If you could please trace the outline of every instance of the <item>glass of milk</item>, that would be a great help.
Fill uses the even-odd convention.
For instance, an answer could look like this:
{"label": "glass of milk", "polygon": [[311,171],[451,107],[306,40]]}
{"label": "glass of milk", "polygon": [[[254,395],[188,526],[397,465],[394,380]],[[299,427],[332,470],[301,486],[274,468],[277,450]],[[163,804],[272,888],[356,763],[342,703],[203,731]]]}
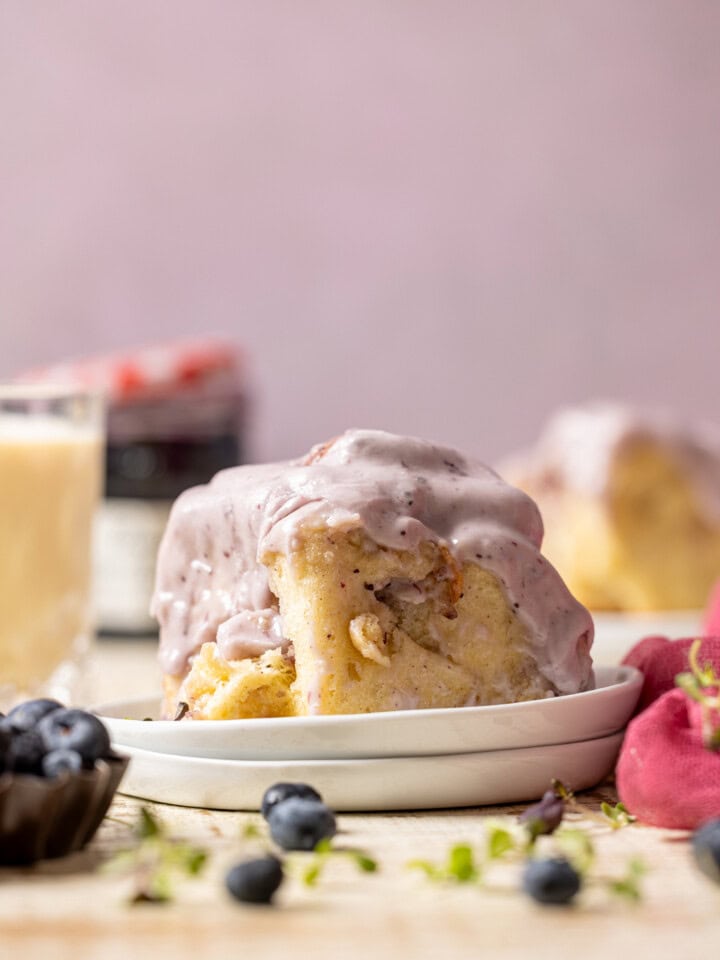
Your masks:
{"label": "glass of milk", "polygon": [[16,699],[44,694],[71,700],[90,640],[91,623],[90,594],[92,525],[102,485],[104,416],[100,396],[74,389],[27,385],[0,385],[0,706],[6,708]]}

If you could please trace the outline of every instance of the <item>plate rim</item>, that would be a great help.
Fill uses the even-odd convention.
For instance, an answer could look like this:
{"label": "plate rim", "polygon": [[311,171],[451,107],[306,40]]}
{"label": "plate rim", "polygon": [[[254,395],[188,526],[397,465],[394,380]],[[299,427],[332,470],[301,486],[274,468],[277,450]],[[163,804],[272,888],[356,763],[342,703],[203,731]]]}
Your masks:
{"label": "plate rim", "polygon": [[378,767],[395,765],[399,762],[413,763],[452,760],[460,762],[465,758],[483,757],[487,758],[509,755],[518,759],[517,754],[562,748],[574,748],[589,744],[609,743],[616,738],[624,738],[625,728],[598,737],[585,738],[578,741],[567,741],[551,744],[530,745],[492,750],[476,750],[463,752],[381,757],[322,759],[285,759],[261,760],[202,757],[184,754],[173,754],[136,747],[121,747],[119,751],[128,750],[131,761],[134,754],[145,760],[160,757],[193,766],[229,768],[228,773],[234,770],[238,772],[250,768],[270,771],[275,768],[282,767],[300,768],[310,766],[331,769],[349,766],[357,768],[368,766]]}
{"label": "plate rim", "polygon": [[[278,730],[295,727],[300,724],[315,727],[332,725],[343,726],[360,722],[369,725],[390,721],[409,723],[420,716],[426,720],[437,717],[464,716],[468,718],[479,718],[486,710],[501,714],[511,711],[516,714],[523,710],[537,709],[538,704],[577,702],[582,699],[596,698],[606,691],[621,688],[640,688],[644,680],[642,672],[635,667],[623,664],[613,666],[597,665],[595,672],[614,672],[618,678],[601,686],[575,693],[518,702],[461,707],[427,708],[348,714],[338,714],[259,718],[244,718],[197,721],[203,725],[211,725],[214,730],[239,730],[251,725],[254,729],[268,727]],[[131,698],[125,698],[91,706],[89,709],[101,719],[123,727],[150,722],[154,725],[162,725],[163,731],[173,737],[184,736],[182,731],[188,729],[187,725],[173,720],[163,719],[147,721],[126,717],[108,716],[106,711],[147,702],[155,698],[153,694]]]}

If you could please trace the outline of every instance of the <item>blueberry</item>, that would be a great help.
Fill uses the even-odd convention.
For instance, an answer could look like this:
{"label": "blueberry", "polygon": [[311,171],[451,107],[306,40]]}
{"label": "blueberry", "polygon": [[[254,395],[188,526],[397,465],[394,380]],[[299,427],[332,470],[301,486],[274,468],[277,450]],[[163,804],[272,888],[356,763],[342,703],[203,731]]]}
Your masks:
{"label": "blueberry", "polygon": [[92,765],[96,759],[110,755],[110,740],[107,730],[101,721],[93,715],[79,709],[61,709],[51,713],[42,719],[37,729],[44,739],[47,751],[66,749],[75,751],[81,755],[84,765]]}
{"label": "blueberry", "polygon": [[300,783],[292,783],[280,782],[269,787],[265,792],[262,799],[261,810],[262,816],[267,820],[273,807],[291,797],[299,797],[318,801],[322,801],[320,794],[312,787],[306,784]]}
{"label": "blueberry", "polygon": [[6,757],[6,768],[17,773],[41,774],[42,760],[46,752],[45,744],[40,734],[34,730],[26,730],[15,734],[12,738]]}
{"label": "blueberry", "polygon": [[73,750],[63,748],[50,751],[43,757],[41,765],[42,772],[45,777],[52,778],[56,777],[66,771],[70,773],[75,773],[82,769],[83,764],[83,760],[80,754]]}
{"label": "blueberry", "polygon": [[283,881],[283,874],[282,865],[279,859],[270,855],[265,857],[242,862],[233,867],[228,873],[225,880],[226,886],[230,894],[239,901],[248,903],[267,904],[271,902],[273,896]]}
{"label": "blueberry", "polygon": [[569,903],[579,891],[581,886],[581,877],[571,864],[563,857],[554,859],[532,860],[527,864],[523,877],[523,889],[531,897],[539,903],[560,905]]}
{"label": "blueberry", "polygon": [[321,801],[294,796],[277,804],[271,809],[268,820],[272,838],[282,848],[288,850],[313,850],[320,840],[334,836],[336,829],[336,822],[333,812]]}
{"label": "blueberry", "polygon": [[7,718],[13,728],[20,732],[34,728],[42,718],[52,712],[63,708],[62,704],[53,699],[44,698],[27,701],[17,705],[10,711]]}
{"label": "blueberry", "polygon": [[697,865],[704,874],[716,882],[720,882],[720,819],[714,819],[707,822],[693,834],[691,844],[692,852]]}

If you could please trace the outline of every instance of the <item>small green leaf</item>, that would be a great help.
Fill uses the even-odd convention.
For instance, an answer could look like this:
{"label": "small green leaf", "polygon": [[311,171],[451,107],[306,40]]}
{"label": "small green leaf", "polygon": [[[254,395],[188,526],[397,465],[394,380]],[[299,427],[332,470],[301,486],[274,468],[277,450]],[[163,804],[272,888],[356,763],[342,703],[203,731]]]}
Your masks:
{"label": "small green leaf", "polygon": [[305,870],[302,876],[303,882],[306,886],[311,887],[316,886],[322,871],[321,861],[317,860]]}
{"label": "small green leaf", "polygon": [[429,861],[417,859],[407,863],[407,867],[410,869],[417,869],[425,873],[428,878],[434,881],[438,881],[444,878],[443,872],[435,865]]}
{"label": "small green leaf", "polygon": [[711,709],[716,709],[718,705],[718,688],[720,684],[720,679],[716,674],[712,664],[708,662],[701,664],[699,658],[702,645],[702,638],[696,638],[688,651],[688,661],[689,671],[677,675],[675,679],[676,684],[692,699]]}
{"label": "small green leaf", "polygon": [[675,684],[689,696],[693,700],[697,702],[701,702],[705,699],[696,677],[691,673],[682,673],[675,676]]}
{"label": "small green leaf", "polygon": [[506,853],[515,849],[516,843],[514,836],[508,830],[501,827],[493,827],[490,831],[487,838],[487,853],[490,860],[498,859]]}
{"label": "small green leaf", "polygon": [[161,869],[155,872],[151,878],[148,887],[148,891],[156,902],[169,902],[172,898],[172,883],[169,871]]}
{"label": "small green leaf", "polygon": [[242,839],[257,839],[261,837],[261,832],[257,824],[249,820],[244,825],[242,831]]}
{"label": "small green leaf", "polygon": [[207,859],[207,852],[201,848],[177,841],[169,840],[162,842],[158,849],[158,856],[161,863],[180,872],[186,872],[194,875],[200,872]]}
{"label": "small green leaf", "polygon": [[332,843],[331,838],[323,838],[314,846],[314,853],[321,855],[326,855],[333,852]]}
{"label": "small green leaf", "polygon": [[641,895],[636,884],[628,882],[627,880],[612,881],[607,885],[610,892],[617,896],[636,902],[640,901]]}
{"label": "small green leaf", "polygon": [[136,835],[142,840],[154,837],[158,837],[162,835],[164,831],[160,820],[144,806],[140,808],[140,817],[135,829]]}
{"label": "small green leaf", "polygon": [[447,875],[460,883],[472,882],[478,878],[478,871],[476,867],[472,848],[467,844],[461,843],[453,846],[450,851],[448,859],[447,870]]}
{"label": "small green leaf", "polygon": [[358,868],[361,872],[372,873],[377,872],[378,868],[377,862],[372,858],[362,853],[353,853],[352,856]]}
{"label": "small green leaf", "polygon": [[300,874],[306,886],[315,886],[325,868],[327,862],[330,857],[346,857],[353,861],[356,866],[361,872],[371,873],[378,871],[378,865],[376,861],[362,851],[350,849],[337,849],[333,847],[331,839],[325,838],[318,842],[309,860],[306,853],[301,855],[305,861],[304,871]]}
{"label": "small green leaf", "polygon": [[601,808],[602,814],[606,817],[614,829],[619,829],[636,821],[636,817],[632,816],[622,802],[619,802],[613,806],[606,802],[601,802]]}
{"label": "small green leaf", "polygon": [[201,872],[207,861],[208,857],[207,852],[199,848],[193,848],[188,851],[186,859],[186,868],[188,873],[193,876],[197,875]]}
{"label": "small green leaf", "polygon": [[633,858],[628,862],[625,875],[618,879],[609,881],[608,886],[608,890],[613,894],[633,902],[638,902],[642,899],[641,878],[647,873],[647,868],[643,861],[636,858]]}
{"label": "small green leaf", "polygon": [[139,890],[130,897],[128,901],[129,905],[136,905],[145,903],[152,904],[159,904],[167,902],[169,898],[161,894],[156,894],[150,891],[144,890]]}
{"label": "small green leaf", "polygon": [[538,837],[547,834],[545,822],[539,818],[531,818],[524,821],[523,825],[526,830],[528,838],[528,842],[529,848],[533,846]]}
{"label": "small green leaf", "polygon": [[575,799],[575,795],[570,788],[566,786],[561,780],[556,780],[554,776],[550,782],[550,786],[555,793],[564,800],[570,801]]}
{"label": "small green leaf", "polygon": [[445,866],[441,867],[425,860],[413,860],[406,865],[410,868],[422,870],[428,878],[436,882],[451,881],[458,883],[466,883],[476,881],[480,878],[480,867],[475,861],[472,848],[467,843],[458,843],[450,848]]}

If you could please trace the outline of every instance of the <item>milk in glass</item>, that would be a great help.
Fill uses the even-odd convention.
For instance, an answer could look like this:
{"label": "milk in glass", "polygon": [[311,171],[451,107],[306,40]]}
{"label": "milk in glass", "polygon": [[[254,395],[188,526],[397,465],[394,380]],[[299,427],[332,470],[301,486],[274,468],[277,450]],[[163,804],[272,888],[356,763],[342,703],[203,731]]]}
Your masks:
{"label": "milk in glass", "polygon": [[12,402],[4,402],[0,387],[0,689],[5,700],[12,692],[29,694],[39,689],[60,665],[81,647],[88,637],[92,523],[100,492],[103,443],[97,407],[93,412],[76,401],[55,404],[52,413],[43,412],[44,402],[23,406],[15,394]]}

